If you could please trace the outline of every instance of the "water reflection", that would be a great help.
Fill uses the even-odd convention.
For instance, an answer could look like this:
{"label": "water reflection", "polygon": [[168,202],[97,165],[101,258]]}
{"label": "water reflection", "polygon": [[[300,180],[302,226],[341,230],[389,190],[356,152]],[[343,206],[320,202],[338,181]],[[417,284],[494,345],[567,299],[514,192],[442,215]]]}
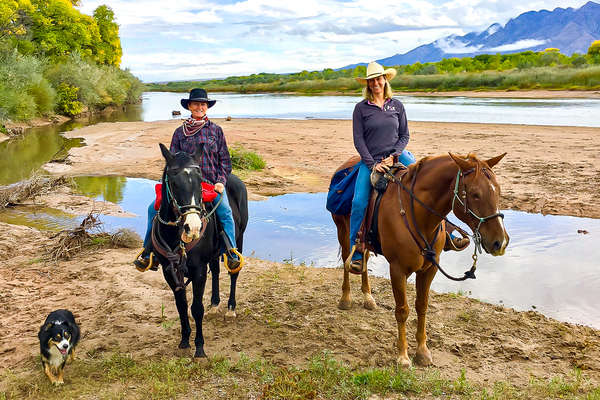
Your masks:
{"label": "water reflection", "polygon": [[110,202],[122,204],[124,199],[124,190],[127,179],[125,177],[113,176],[97,176],[91,177],[86,176],[74,178],[76,185],[76,191],[90,197],[98,197]]}
{"label": "water reflection", "polygon": [[[600,329],[600,311],[597,307],[597,289],[600,285],[600,272],[598,265],[600,250],[597,244],[597,236],[600,231],[600,220],[560,216],[545,216],[507,210],[504,220],[512,240],[504,257],[495,257],[485,254],[479,258],[476,280],[453,282],[438,274],[432,285],[432,289],[441,292],[462,292],[484,301],[524,310],[535,309],[544,314],[564,321],[586,324]],[[324,208],[326,193],[310,194],[288,194],[249,204],[250,218],[244,241],[244,254],[275,261],[291,260],[295,263],[332,268],[340,266],[336,230],[330,215]],[[101,184],[90,184],[95,178],[86,178],[87,185],[94,188],[94,195],[103,184],[107,193],[112,192],[106,188],[120,186],[120,203],[125,210],[137,214],[137,218],[101,217],[107,228],[129,227],[143,236],[146,225],[146,209],[154,194],[154,182],[146,179],[129,178],[124,181],[117,177],[104,177]],[[448,252],[441,255],[441,263],[447,272],[460,276],[471,266],[472,246],[463,252]],[[372,274],[389,278],[389,265],[382,256],[369,260],[369,268]],[[584,235],[576,232],[583,228],[591,233]]]}

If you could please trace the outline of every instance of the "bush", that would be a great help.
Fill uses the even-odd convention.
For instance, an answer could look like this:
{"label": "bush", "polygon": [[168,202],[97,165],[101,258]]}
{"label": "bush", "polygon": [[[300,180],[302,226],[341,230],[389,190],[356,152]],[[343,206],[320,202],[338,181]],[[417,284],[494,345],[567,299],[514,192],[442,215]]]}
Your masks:
{"label": "bush", "polygon": [[252,170],[261,170],[266,166],[266,162],[257,154],[251,151],[245,149],[238,145],[232,146],[234,147],[229,147],[229,151],[232,164],[233,168],[237,169]]}
{"label": "bush", "polygon": [[77,100],[78,96],[79,88],[69,85],[65,83],[61,83],[58,88],[57,97],[57,101],[56,110],[58,113],[70,116],[73,116],[81,113],[83,109],[83,104]]}

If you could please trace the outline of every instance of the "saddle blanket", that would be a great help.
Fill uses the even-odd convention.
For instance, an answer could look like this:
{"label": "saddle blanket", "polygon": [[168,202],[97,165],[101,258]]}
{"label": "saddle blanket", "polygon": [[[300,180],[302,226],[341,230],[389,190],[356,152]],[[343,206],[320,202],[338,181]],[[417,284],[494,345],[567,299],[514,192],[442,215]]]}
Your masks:
{"label": "saddle blanket", "polygon": [[[202,199],[204,203],[209,203],[215,200],[218,194],[214,189],[214,185],[202,181]],[[160,209],[160,205],[162,200],[162,183],[155,184],[156,199],[154,205],[154,209],[158,211]]]}

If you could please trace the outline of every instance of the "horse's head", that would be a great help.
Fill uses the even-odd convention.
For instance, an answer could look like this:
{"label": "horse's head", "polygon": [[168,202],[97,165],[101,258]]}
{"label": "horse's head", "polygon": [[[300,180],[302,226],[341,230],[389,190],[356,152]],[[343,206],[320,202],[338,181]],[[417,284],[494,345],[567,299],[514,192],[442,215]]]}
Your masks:
{"label": "horse's head", "polygon": [[186,243],[199,238],[202,227],[202,215],[206,213],[202,200],[202,173],[200,168],[196,161],[197,156],[201,154],[202,149],[199,147],[193,155],[183,152],[172,153],[162,144],[159,145],[166,162],[165,170],[163,176],[163,183],[167,192],[167,201],[171,202],[176,216],[182,223],[182,227],[181,240]]}
{"label": "horse's head", "polygon": [[449,153],[451,157],[458,166],[460,171],[456,178],[458,182],[455,186],[455,191],[452,206],[454,214],[461,220],[469,225],[475,236],[480,233],[482,247],[486,252],[496,256],[503,255],[510,239],[503,224],[503,215],[499,210],[500,187],[497,182],[495,175],[492,169],[507,153],[503,154],[485,161],[478,159],[474,154],[470,154],[465,158]]}

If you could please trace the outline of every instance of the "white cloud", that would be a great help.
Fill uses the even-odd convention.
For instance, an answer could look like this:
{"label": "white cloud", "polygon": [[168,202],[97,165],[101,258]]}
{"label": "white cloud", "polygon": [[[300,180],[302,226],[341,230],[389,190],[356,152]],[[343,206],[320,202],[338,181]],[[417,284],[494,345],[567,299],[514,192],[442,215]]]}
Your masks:
{"label": "white cloud", "polygon": [[476,52],[480,50],[482,46],[470,46],[457,38],[453,36],[448,37],[440,39],[435,41],[435,45],[439,48],[444,52],[450,54],[462,54]]}
{"label": "white cloud", "polygon": [[486,50],[497,52],[506,51],[512,51],[531,48],[536,46],[541,45],[547,42],[547,40],[525,39],[513,43],[495,47],[487,49]]}
{"label": "white cloud", "polygon": [[[450,35],[463,35],[468,32],[484,30],[495,22],[503,25],[510,19],[525,11],[571,6],[580,8],[587,0],[534,0],[530,3],[514,0],[422,0],[391,2],[387,0],[304,0],[295,2],[276,0],[170,0],[81,0],[80,10],[90,15],[98,5],[105,4],[112,8],[119,24],[124,55],[122,65],[145,80],[204,78],[215,76],[240,75],[263,72],[292,72],[342,66],[391,56]],[[457,54],[480,50],[459,41],[450,39],[437,42],[444,51]],[[216,72],[207,65],[223,62],[222,68]],[[529,43],[517,42],[510,46],[525,46]]]}

